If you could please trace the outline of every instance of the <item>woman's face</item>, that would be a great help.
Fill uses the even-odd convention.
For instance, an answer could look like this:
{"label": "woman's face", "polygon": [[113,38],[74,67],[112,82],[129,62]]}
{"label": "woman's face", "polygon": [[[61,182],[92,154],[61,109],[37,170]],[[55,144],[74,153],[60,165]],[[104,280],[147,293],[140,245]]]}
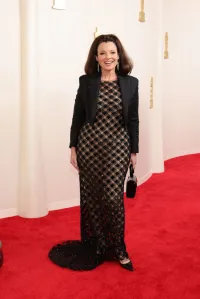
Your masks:
{"label": "woman's face", "polygon": [[102,42],[98,47],[97,52],[97,56],[96,58],[101,68],[105,71],[110,71],[115,70],[117,64],[119,59],[119,55],[118,54],[116,45],[112,42]]}

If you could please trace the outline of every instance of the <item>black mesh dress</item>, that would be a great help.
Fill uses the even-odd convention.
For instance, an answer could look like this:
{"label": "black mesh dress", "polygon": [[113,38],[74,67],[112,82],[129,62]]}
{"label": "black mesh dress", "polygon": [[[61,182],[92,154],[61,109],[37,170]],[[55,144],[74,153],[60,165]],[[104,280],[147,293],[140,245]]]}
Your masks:
{"label": "black mesh dress", "polygon": [[97,106],[96,118],[93,126],[87,122],[80,131],[77,147],[77,159],[79,168],[80,188],[81,228],[81,241],[77,240],[63,242],[54,246],[49,253],[49,257],[52,261],[60,266],[69,268],[75,270],[90,270],[95,268],[106,259],[123,259],[128,257],[124,240],[124,204],[123,200],[124,190],[124,182],[129,164],[130,160],[130,145],[129,136],[123,123],[121,94],[118,81],[106,81],[101,82]]}

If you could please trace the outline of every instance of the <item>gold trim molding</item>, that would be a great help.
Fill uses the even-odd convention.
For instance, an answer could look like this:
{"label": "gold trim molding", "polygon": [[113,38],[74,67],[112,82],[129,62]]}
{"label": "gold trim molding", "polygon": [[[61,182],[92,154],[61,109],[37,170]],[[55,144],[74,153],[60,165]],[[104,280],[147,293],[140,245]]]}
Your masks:
{"label": "gold trim molding", "polygon": [[100,35],[98,29],[98,27],[96,27],[96,29],[94,33],[94,39],[95,39]]}
{"label": "gold trim molding", "polygon": [[140,0],[140,6],[141,6],[139,14],[139,22],[145,22],[145,18],[144,5],[144,0]]}
{"label": "gold trim molding", "polygon": [[58,10],[66,10],[66,0],[53,0],[53,3],[52,8]]}
{"label": "gold trim molding", "polygon": [[165,35],[165,46],[164,55],[164,59],[168,59],[169,58],[168,45],[168,32],[166,32]]}
{"label": "gold trim molding", "polygon": [[154,84],[153,77],[151,77],[150,82],[150,104],[149,108],[152,109],[153,107],[153,102],[154,98],[152,97],[154,97],[153,90],[154,85],[153,87]]}

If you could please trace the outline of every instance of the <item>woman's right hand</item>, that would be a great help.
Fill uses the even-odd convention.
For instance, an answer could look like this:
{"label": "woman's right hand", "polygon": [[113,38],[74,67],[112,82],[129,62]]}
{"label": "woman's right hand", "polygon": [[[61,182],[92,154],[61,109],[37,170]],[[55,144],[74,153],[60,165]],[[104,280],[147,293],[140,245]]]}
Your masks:
{"label": "woman's right hand", "polygon": [[77,148],[73,147],[71,149],[71,155],[70,162],[79,172],[79,169],[77,163],[77,158],[76,149]]}

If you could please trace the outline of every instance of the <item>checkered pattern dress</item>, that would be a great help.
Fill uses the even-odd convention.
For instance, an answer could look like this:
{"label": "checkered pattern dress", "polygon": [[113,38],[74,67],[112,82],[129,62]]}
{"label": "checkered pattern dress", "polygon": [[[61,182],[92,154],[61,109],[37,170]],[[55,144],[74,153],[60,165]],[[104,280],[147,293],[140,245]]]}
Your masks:
{"label": "checkered pattern dress", "polygon": [[100,86],[95,122],[93,126],[87,123],[83,126],[79,135],[77,147],[77,157],[79,169],[80,189],[81,230],[81,241],[67,241],[54,247],[50,254],[51,259],[61,266],[67,267],[76,270],[89,270],[94,268],[100,264],[106,258],[124,259],[128,257],[124,240],[124,204],[123,200],[124,186],[124,182],[129,164],[130,160],[130,144],[128,132],[126,130],[123,122],[122,103],[120,90],[118,81],[103,81]]}

